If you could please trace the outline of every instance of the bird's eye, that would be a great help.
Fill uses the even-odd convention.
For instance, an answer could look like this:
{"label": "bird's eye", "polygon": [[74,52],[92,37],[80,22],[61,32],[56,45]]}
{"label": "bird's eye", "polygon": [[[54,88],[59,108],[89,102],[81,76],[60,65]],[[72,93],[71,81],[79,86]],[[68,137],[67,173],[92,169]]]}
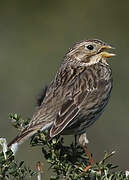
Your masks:
{"label": "bird's eye", "polygon": [[87,49],[92,50],[94,49],[93,45],[89,45],[85,47],[87,47]]}

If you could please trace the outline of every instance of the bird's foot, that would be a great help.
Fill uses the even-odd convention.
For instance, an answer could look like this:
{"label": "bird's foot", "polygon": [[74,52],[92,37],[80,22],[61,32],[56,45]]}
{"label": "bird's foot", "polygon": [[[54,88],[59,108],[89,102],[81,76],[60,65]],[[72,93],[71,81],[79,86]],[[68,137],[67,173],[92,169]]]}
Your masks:
{"label": "bird's foot", "polygon": [[84,169],[85,173],[86,172],[93,167],[91,166],[93,165],[88,165],[90,166],[86,166]]}

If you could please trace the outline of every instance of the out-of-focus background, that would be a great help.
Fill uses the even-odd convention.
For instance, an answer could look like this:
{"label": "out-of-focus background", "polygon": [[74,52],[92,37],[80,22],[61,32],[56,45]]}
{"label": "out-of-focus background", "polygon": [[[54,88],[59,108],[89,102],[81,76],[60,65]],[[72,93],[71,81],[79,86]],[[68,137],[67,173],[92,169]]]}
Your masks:
{"label": "out-of-focus background", "polygon": [[[110,102],[104,113],[96,123],[90,128],[89,127],[88,136],[90,141],[89,145],[89,149],[93,154],[96,161],[100,161],[103,156],[105,150],[111,151],[116,150],[116,154],[113,159],[116,164],[117,164],[123,169],[129,168],[129,85],[129,0],[121,1],[103,0],[95,1],[85,0],[77,1],[73,0],[57,1],[36,1],[32,0],[12,1],[0,1],[0,136],[5,137],[10,141],[15,136],[17,132],[11,125],[8,119],[8,113],[13,112],[19,113],[24,117],[31,117],[34,111],[36,102],[36,98],[43,86],[50,82],[54,76],[62,60],[65,53],[72,44],[83,39],[98,38],[114,46],[116,49],[117,56],[113,58],[109,62],[113,70],[114,86]],[[34,167],[36,162],[40,160],[44,163],[45,180],[47,179],[48,169],[42,155],[40,148],[31,148],[28,142],[22,145],[17,155],[17,159],[24,159],[29,166]],[[66,142],[70,143],[73,139],[71,135],[71,141],[69,137],[66,137]]]}

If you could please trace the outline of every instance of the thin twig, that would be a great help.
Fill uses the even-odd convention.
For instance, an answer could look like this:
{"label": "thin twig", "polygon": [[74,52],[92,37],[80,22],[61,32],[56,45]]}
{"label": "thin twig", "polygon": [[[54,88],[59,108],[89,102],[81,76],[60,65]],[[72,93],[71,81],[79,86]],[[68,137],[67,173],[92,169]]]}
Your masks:
{"label": "thin twig", "polygon": [[41,176],[42,172],[42,166],[39,160],[37,163],[37,167],[38,173],[37,178],[38,180],[42,180],[42,174]]}

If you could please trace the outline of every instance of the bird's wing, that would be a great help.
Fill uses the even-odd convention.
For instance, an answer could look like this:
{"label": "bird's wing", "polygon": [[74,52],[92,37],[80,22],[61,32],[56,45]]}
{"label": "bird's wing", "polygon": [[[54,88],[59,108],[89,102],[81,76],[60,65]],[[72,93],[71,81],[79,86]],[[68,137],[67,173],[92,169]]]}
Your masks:
{"label": "bird's wing", "polygon": [[80,110],[80,103],[81,105],[83,101],[86,97],[88,93],[88,92],[86,91],[82,92],[76,93],[76,95],[74,95],[74,97],[65,98],[68,99],[64,102],[60,108],[59,112],[57,114],[56,120],[55,120],[51,129],[50,130],[50,137],[53,137],[60,133],[78,114]]}

